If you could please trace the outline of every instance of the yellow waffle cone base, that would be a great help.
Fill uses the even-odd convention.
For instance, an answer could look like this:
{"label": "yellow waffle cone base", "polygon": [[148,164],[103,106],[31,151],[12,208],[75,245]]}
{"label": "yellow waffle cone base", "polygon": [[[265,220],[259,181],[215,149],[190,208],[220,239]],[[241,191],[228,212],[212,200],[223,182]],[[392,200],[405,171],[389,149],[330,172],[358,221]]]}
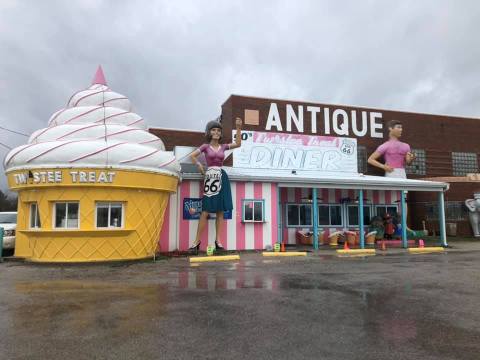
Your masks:
{"label": "yellow waffle cone base", "polygon": [[[62,169],[64,182],[51,184],[25,184],[18,186],[8,173],[10,187],[18,191],[18,214],[15,255],[30,261],[41,262],[87,262],[129,260],[152,257],[155,253],[170,193],[176,190],[178,179],[174,176],[139,171],[117,170],[111,183],[72,183],[67,169]],[[96,206],[98,202],[114,202],[123,204],[123,226],[119,228],[96,228]],[[74,229],[54,228],[54,206],[55,202],[79,202],[79,228]],[[31,203],[38,204],[41,227],[37,229],[30,228]],[[86,171],[99,173],[99,169],[87,169]]]}

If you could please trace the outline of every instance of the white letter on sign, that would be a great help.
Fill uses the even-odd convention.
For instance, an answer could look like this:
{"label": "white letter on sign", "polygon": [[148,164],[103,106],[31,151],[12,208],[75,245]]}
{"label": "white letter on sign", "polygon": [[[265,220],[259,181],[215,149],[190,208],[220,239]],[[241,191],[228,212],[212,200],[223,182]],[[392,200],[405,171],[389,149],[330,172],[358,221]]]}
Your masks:
{"label": "white letter on sign", "polygon": [[311,112],[311,129],[312,133],[317,133],[317,119],[316,114],[320,112],[320,107],[312,106],[307,106],[307,111],[310,112]]}
{"label": "white letter on sign", "polygon": [[[383,138],[383,132],[382,134],[383,127],[382,123],[376,123],[376,118],[381,119],[382,117],[382,113],[376,112],[371,112],[370,115],[370,121],[371,137],[378,138]],[[377,129],[381,131],[379,133]]]}
{"label": "white letter on sign", "polygon": [[[333,112],[332,119],[334,132],[339,135],[349,135],[348,124],[348,115],[346,111],[342,109],[337,109]],[[340,114],[343,118],[343,123],[339,125],[339,120],[338,118]]]}
{"label": "white letter on sign", "polygon": [[274,126],[276,127],[278,131],[283,131],[281,123],[280,117],[276,103],[271,103],[267,120],[266,129],[266,130],[270,130]]}
{"label": "white letter on sign", "polygon": [[288,104],[287,103],[286,110],[286,121],[287,125],[286,126],[289,133],[292,129],[292,121],[294,122],[298,131],[299,132],[303,133],[303,106],[299,105],[298,108],[298,118],[294,111],[292,105]]}

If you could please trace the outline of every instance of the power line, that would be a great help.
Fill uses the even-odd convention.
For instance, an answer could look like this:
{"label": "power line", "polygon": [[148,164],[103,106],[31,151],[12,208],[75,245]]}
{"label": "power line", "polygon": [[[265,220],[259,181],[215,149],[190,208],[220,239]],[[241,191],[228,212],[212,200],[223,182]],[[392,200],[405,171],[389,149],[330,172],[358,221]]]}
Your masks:
{"label": "power line", "polygon": [[29,137],[30,135],[13,130],[0,126],[0,129],[6,130],[6,131],[20,135],[24,136]]}
{"label": "power line", "polygon": [[0,142],[0,145],[8,149],[9,150],[13,149],[12,148]]}

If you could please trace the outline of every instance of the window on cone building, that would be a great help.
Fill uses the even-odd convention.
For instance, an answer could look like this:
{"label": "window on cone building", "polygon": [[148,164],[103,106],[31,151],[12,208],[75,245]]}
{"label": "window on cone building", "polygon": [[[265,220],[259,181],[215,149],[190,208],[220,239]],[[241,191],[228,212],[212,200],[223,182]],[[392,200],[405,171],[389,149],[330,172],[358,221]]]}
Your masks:
{"label": "window on cone building", "polygon": [[123,203],[109,202],[100,202],[96,204],[96,228],[123,228]]}
{"label": "window on cone building", "polygon": [[30,206],[30,228],[39,228],[41,227],[39,211],[37,203],[31,203]]}
{"label": "window on cone building", "polygon": [[55,224],[55,228],[79,228],[79,202],[60,202],[54,204]]}

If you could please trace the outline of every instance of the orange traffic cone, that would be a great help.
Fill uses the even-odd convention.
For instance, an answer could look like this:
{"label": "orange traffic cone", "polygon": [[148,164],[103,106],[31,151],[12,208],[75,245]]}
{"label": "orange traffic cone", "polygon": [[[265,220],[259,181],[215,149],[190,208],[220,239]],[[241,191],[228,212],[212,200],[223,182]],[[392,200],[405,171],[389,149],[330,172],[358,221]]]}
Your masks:
{"label": "orange traffic cone", "polygon": [[423,239],[419,239],[419,248],[424,248],[425,247],[424,242],[424,240]]}
{"label": "orange traffic cone", "polygon": [[345,240],[344,245],[344,250],[350,250],[349,245],[348,247],[348,242],[349,241]]}
{"label": "orange traffic cone", "polygon": [[382,251],[386,251],[386,244],[384,240],[381,242],[381,249]]}
{"label": "orange traffic cone", "polygon": [[285,252],[285,244],[283,241],[281,244],[281,252]]}

